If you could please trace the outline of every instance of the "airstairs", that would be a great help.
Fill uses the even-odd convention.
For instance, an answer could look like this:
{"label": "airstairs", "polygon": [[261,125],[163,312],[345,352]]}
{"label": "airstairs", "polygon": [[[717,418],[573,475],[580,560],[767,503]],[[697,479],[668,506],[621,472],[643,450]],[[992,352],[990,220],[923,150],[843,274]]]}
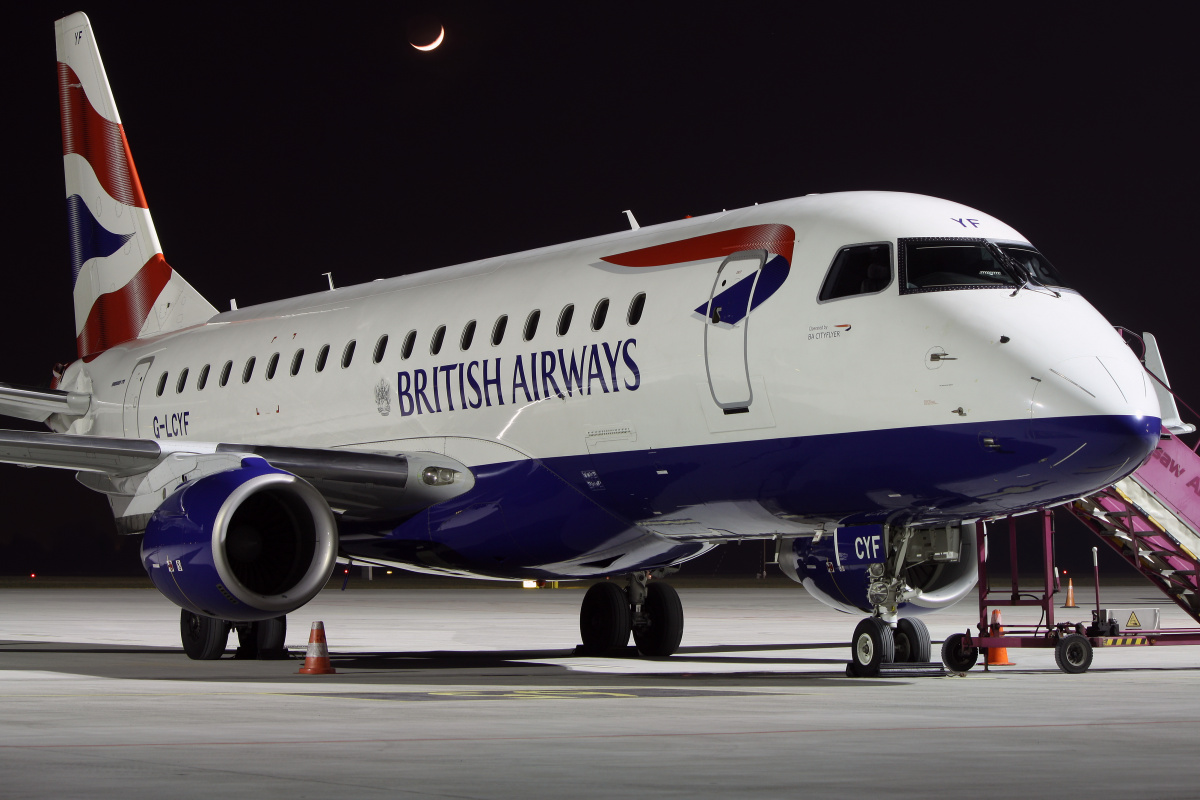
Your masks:
{"label": "airstairs", "polygon": [[1164,428],[1164,436],[1150,460],[1131,476],[1100,492],[1077,501],[1070,506],[1070,511],[1115,550],[1131,565],[1193,618],[1200,622],[1200,455]]}
{"label": "airstairs", "polygon": [[[1174,394],[1170,388],[1155,339],[1150,333],[1142,336],[1117,329],[1144,344],[1144,364],[1156,387],[1164,424],[1159,445],[1146,463],[1125,479],[1064,507],[1200,624],[1200,452],[1200,444],[1189,446],[1178,437],[1196,431],[1196,426],[1181,422]],[[1053,510],[1042,509],[1044,590],[1038,594],[1018,587],[1016,559],[1016,526],[1010,518],[1008,528],[1013,559],[1011,592],[991,586],[987,577],[985,540],[979,536],[979,633],[953,634],[943,646],[943,659],[952,670],[962,671],[974,665],[979,654],[1002,648],[1053,647],[1059,667],[1069,673],[1084,672],[1091,664],[1093,647],[1200,644],[1200,628],[1170,629],[1148,626],[1133,630],[1108,616],[1099,606],[1099,588],[1091,623],[1055,621],[1055,596],[1060,590],[1053,562]],[[988,609],[1016,606],[1041,607],[1042,618],[1036,626],[999,629],[988,621]],[[1199,420],[1200,415],[1184,403],[1185,407]]]}
{"label": "airstairs", "polygon": [[1149,333],[1140,336],[1121,329],[1122,335],[1140,341],[1144,350],[1143,361],[1157,393],[1163,420],[1163,429],[1159,444],[1147,462],[1130,476],[1097,493],[1074,502],[1068,509],[1143,575],[1194,619],[1200,622],[1200,455],[1197,446],[1186,445],[1177,435],[1195,432],[1196,426],[1181,422],[1175,394],[1171,390],[1155,338]]}

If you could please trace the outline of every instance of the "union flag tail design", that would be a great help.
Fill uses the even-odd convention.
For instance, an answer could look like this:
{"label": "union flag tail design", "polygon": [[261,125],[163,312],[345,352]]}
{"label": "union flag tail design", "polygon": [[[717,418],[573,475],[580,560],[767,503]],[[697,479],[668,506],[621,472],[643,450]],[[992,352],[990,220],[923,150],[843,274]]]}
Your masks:
{"label": "union flag tail design", "polygon": [[117,344],[202,323],[218,312],[165,262],[88,17],[80,12],[56,21],[59,93],[78,353],[81,358],[90,358]]}

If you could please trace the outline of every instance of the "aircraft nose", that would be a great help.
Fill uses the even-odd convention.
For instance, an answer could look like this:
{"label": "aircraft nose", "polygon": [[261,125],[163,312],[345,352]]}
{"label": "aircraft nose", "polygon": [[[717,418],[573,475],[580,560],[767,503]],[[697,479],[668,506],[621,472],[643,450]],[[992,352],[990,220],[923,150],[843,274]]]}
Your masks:
{"label": "aircraft nose", "polygon": [[1158,401],[1143,367],[1130,352],[1127,356],[1082,356],[1068,359],[1052,365],[1040,376],[1034,378],[1036,383],[1031,399],[1031,418],[1035,420],[1080,415],[1101,415],[1159,417]]}
{"label": "aircraft nose", "polygon": [[1156,446],[1161,427],[1158,401],[1141,364],[1131,352],[1126,354],[1075,357],[1055,363],[1035,378],[1030,411],[1033,438],[1053,448],[1050,468],[1111,483],[1136,468]]}

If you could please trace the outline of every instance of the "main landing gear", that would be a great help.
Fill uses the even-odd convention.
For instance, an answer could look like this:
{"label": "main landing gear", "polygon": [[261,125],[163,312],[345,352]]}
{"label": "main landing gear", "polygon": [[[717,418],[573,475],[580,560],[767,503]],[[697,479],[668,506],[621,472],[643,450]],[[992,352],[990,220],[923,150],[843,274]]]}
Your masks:
{"label": "main landing gear", "polygon": [[583,652],[593,655],[620,654],[627,648],[631,633],[639,654],[644,656],[665,657],[675,653],[681,640],[684,624],[684,615],[678,592],[671,585],[651,580],[667,573],[663,570],[630,573],[626,587],[610,581],[594,584],[586,593],[581,606],[580,625]]}
{"label": "main landing gear", "polygon": [[929,631],[924,622],[915,618],[900,618],[893,627],[879,617],[873,616],[862,620],[855,629],[851,645],[852,657],[847,669],[848,674],[859,677],[873,677],[879,675],[882,664],[899,663],[924,663],[930,661],[932,648]]}
{"label": "main landing gear", "polygon": [[196,614],[183,608],[180,622],[181,640],[186,654],[193,660],[215,660],[221,658],[225,652],[231,630],[237,629],[239,642],[235,658],[268,660],[288,657],[284,644],[286,633],[286,615],[257,622],[237,623]]}

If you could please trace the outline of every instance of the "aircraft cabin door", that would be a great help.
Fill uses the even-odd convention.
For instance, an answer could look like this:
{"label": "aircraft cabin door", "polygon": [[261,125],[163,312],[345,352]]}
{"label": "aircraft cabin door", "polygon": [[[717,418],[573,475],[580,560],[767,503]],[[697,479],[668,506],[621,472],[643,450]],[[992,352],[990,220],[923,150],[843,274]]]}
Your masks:
{"label": "aircraft cabin door", "polygon": [[123,423],[125,436],[131,438],[138,437],[138,413],[140,397],[146,376],[152,363],[153,359],[148,359],[137,364],[126,383],[126,392],[123,407]]}
{"label": "aircraft cabin door", "polygon": [[706,366],[711,393],[716,404],[728,414],[748,409],[752,401],[746,354],[749,316],[754,287],[767,254],[760,250],[738,252],[729,256],[720,266],[710,294],[704,329],[704,343]]}

